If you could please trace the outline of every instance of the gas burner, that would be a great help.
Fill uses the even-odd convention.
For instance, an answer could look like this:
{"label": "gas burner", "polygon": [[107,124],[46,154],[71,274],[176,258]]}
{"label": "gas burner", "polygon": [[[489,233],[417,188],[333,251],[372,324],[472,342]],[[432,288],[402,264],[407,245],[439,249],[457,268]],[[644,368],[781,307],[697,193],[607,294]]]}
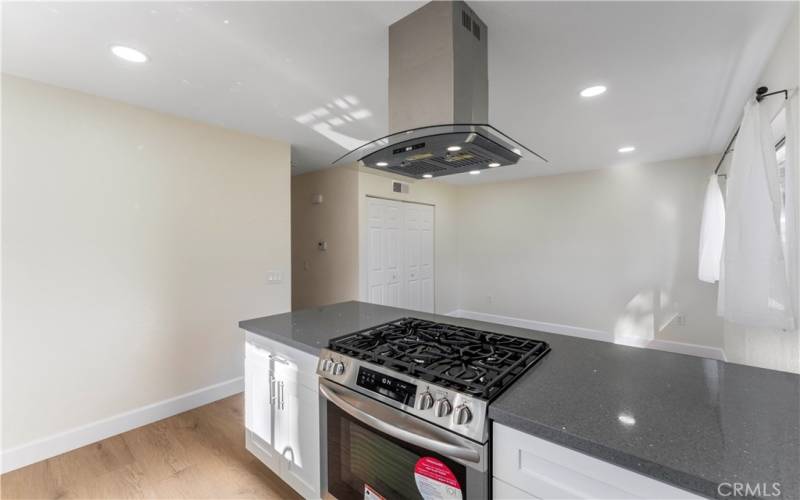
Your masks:
{"label": "gas burner", "polygon": [[404,318],[330,340],[330,350],[383,366],[425,381],[488,400],[495,398],[518,377],[550,351],[548,345],[540,341],[413,318]]}

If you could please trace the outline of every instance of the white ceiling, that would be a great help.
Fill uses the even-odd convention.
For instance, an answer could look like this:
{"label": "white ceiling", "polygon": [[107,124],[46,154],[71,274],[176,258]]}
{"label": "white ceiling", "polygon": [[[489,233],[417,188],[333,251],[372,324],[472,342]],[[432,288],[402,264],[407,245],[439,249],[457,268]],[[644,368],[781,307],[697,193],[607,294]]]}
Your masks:
{"label": "white ceiling", "polygon": [[[422,2],[68,2],[3,3],[2,70],[9,73],[239,130],[291,142],[294,174],[327,167],[351,145],[387,134],[387,26],[420,6]],[[647,162],[721,152],[758,77],[794,5],[790,2],[469,2],[489,27],[490,123],[550,159],[550,164],[523,160],[519,165],[486,171],[480,176],[450,176],[447,182],[474,183],[599,168],[627,162]],[[152,60],[137,66],[117,59],[107,49],[114,43],[141,48]],[[327,119],[347,113],[360,117],[326,130],[314,130],[313,110],[322,115]],[[610,88],[605,95],[589,100],[578,97],[581,88],[600,83]],[[626,144],[636,145],[638,151],[622,157],[616,150]]]}

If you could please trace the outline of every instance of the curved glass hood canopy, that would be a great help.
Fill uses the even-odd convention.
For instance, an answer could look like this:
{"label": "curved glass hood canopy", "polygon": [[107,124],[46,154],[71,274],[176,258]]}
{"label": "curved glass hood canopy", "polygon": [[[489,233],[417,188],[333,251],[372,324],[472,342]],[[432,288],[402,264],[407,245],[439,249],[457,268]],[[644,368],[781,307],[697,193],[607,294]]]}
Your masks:
{"label": "curved glass hood canopy", "polygon": [[521,158],[530,158],[547,162],[544,157],[488,124],[450,124],[421,127],[398,132],[367,143],[347,153],[333,162],[334,165],[357,163],[364,166],[419,179],[437,177],[516,164]]}

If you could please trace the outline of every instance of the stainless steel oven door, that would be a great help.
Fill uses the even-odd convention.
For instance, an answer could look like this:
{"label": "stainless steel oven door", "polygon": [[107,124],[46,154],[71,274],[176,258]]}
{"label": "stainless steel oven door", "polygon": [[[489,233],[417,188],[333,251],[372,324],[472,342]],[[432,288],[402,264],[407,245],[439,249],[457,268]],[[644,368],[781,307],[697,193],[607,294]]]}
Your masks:
{"label": "stainless steel oven door", "polygon": [[377,500],[386,499],[480,499],[489,497],[488,445],[477,443],[327,380],[320,378],[320,394],[322,399],[323,473],[326,495],[340,500],[363,499]]}

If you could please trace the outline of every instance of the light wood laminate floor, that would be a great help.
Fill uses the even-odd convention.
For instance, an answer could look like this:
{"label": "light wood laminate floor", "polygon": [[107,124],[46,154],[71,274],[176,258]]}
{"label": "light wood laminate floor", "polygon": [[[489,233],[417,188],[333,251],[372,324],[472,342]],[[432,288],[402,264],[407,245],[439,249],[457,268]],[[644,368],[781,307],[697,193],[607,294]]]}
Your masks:
{"label": "light wood laminate floor", "polygon": [[133,498],[187,499],[294,498],[300,497],[245,449],[243,418],[243,398],[240,394],[130,431],[0,476],[0,499],[28,498],[69,499],[94,498],[112,499]]}

